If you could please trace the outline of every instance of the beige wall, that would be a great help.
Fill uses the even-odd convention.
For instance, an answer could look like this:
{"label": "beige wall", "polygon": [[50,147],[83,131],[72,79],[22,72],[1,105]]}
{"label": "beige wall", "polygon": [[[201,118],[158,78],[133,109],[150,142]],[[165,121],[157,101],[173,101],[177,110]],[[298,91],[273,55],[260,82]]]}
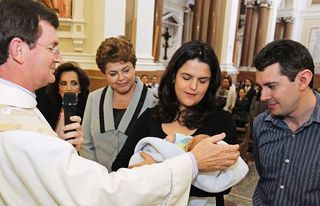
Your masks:
{"label": "beige wall", "polygon": [[93,0],[95,1],[84,0],[84,10],[83,12],[85,24],[84,31],[86,37],[82,46],[82,51],[78,52],[74,51],[74,46],[72,38],[59,38],[59,44],[63,57],[65,61],[75,61],[79,63],[81,67],[85,69],[88,68],[96,68],[95,61],[94,57],[97,49],[103,39],[104,33],[104,0]]}

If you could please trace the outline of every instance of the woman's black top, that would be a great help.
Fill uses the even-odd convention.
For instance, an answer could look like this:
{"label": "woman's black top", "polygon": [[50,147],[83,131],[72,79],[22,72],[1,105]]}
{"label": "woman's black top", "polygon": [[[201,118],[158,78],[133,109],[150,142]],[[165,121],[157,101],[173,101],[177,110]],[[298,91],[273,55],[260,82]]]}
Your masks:
{"label": "woman's black top", "polygon": [[[128,167],[128,165],[130,158],[134,153],[134,149],[139,140],[145,137],[156,137],[164,139],[167,136],[162,129],[160,120],[154,117],[155,108],[149,108],[136,120],[129,132],[127,140],[121,150],[117,157],[112,166],[112,170],[115,171],[123,167]],[[224,141],[230,144],[237,144],[237,134],[235,124],[229,113],[221,109],[217,109],[208,120],[205,126],[197,129],[192,136],[200,134],[206,134],[212,136],[224,132],[226,133],[226,137]],[[214,196],[216,194],[206,192],[197,188],[192,185],[190,193],[190,196],[206,197],[210,196]]]}

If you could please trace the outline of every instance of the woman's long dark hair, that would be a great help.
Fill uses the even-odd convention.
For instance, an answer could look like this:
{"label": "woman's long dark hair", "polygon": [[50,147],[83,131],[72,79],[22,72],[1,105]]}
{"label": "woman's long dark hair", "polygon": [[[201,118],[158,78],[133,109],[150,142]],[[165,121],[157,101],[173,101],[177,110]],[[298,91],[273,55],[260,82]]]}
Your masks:
{"label": "woman's long dark hair", "polygon": [[[160,83],[158,92],[159,100],[157,108],[156,117],[160,119],[164,123],[169,123],[177,119],[180,123],[190,129],[194,129],[203,126],[205,122],[212,114],[216,108],[215,96],[220,83],[221,73],[219,63],[216,55],[211,46],[206,43],[199,41],[192,41],[184,44],[174,54],[165,70]],[[196,105],[187,108],[181,112],[179,109],[181,105],[177,98],[175,91],[175,84],[174,84],[177,72],[188,60],[196,60],[208,64],[211,72],[211,76],[208,89],[202,100]]]}
{"label": "woman's long dark hair", "polygon": [[59,83],[61,79],[62,74],[65,72],[73,71],[77,74],[80,86],[80,92],[78,95],[78,99],[77,114],[82,118],[88,96],[90,91],[89,88],[89,79],[87,75],[76,63],[72,62],[67,62],[58,66],[55,72],[55,77],[56,79],[54,83],[50,84],[46,87],[46,91],[51,100],[56,103],[56,104],[61,106],[62,99],[60,94],[59,93]]}

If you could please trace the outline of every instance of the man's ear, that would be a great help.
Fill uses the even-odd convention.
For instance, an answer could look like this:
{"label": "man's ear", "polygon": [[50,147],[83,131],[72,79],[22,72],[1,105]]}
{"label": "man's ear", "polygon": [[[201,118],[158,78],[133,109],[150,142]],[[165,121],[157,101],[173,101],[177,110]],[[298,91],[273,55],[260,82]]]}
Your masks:
{"label": "man's ear", "polygon": [[14,61],[20,64],[22,64],[24,62],[25,56],[25,48],[26,44],[19,38],[16,37],[12,39],[9,45],[9,49],[8,50],[9,54],[9,58],[11,57]]}
{"label": "man's ear", "polygon": [[312,72],[308,69],[303,69],[305,70],[300,71],[297,76],[297,77],[299,80],[299,85],[301,90],[306,90],[304,89],[308,88],[309,84],[311,81],[313,77],[313,76]]}

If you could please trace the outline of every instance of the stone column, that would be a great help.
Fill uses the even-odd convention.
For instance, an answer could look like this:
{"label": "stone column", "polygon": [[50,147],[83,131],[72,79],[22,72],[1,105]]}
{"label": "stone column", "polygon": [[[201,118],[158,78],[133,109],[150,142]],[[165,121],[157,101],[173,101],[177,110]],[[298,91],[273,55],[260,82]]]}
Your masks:
{"label": "stone column", "polygon": [[236,35],[238,15],[234,15],[234,14],[238,14],[238,10],[240,1],[238,0],[226,0],[226,5],[225,16],[222,45],[220,64],[221,64],[222,71],[226,71],[229,74],[236,74],[237,70],[234,65],[235,65],[233,61],[234,45],[235,37]]}
{"label": "stone column", "polygon": [[200,32],[200,37],[199,39],[203,41],[206,41],[208,32],[208,26],[209,20],[208,22],[210,9],[211,0],[203,0],[202,7],[201,17]]}
{"label": "stone column", "polygon": [[268,12],[269,18],[269,23],[267,35],[266,42],[270,42],[274,40],[275,38],[275,34],[277,18],[280,5],[281,1],[282,0],[269,0],[269,8]]}
{"label": "stone column", "polygon": [[216,52],[218,52],[220,43],[222,42],[219,42],[219,36],[221,28],[221,21],[220,19],[224,17],[220,16],[223,14],[221,7],[222,3],[221,0],[212,0],[210,5],[209,14],[208,28],[207,41],[212,47]]}
{"label": "stone column", "polygon": [[[104,22],[105,20],[104,26],[105,30],[104,31],[104,37],[106,38],[121,35],[125,35],[125,27],[126,7],[126,0],[116,0],[118,1],[110,0],[105,0],[105,15]],[[114,16],[116,10],[117,15],[116,19]]]}
{"label": "stone column", "polygon": [[78,52],[82,52],[83,50],[83,45],[86,38],[85,33],[85,27],[84,12],[83,14],[84,8],[84,0],[79,0],[74,6],[74,13],[72,14],[72,18],[74,22],[72,26],[73,27],[72,31],[73,30],[72,38],[74,47],[74,51]]}
{"label": "stone column", "polygon": [[209,15],[208,24],[207,42],[214,48],[214,44],[215,45],[213,41],[214,39],[216,28],[216,24],[217,20],[216,19],[216,15],[215,10],[217,2],[216,0],[212,0],[210,3]]}
{"label": "stone column", "polygon": [[283,30],[282,18],[280,17],[281,18],[277,18],[276,24],[275,31],[274,39],[277,40],[282,39],[283,35],[282,36]]}
{"label": "stone column", "polygon": [[154,23],[154,27],[153,32],[154,30],[153,43],[153,52],[152,52],[155,61],[159,61],[160,56],[161,42],[161,31],[162,25],[163,7],[163,0],[155,0],[155,4]]}
{"label": "stone column", "polygon": [[252,26],[253,15],[254,11],[254,7],[253,2],[249,2],[248,0],[246,7],[245,23],[244,28],[244,34],[242,46],[241,55],[240,66],[249,66],[248,61],[250,47],[250,43]]}
{"label": "stone column", "polygon": [[202,13],[203,1],[201,0],[195,0],[194,9],[193,23],[192,34],[192,40],[199,40],[200,38],[200,29],[202,16],[201,11]]}
{"label": "stone column", "polygon": [[187,10],[186,9],[184,13],[184,17],[183,34],[182,43],[184,43],[192,40],[192,30],[193,16],[193,12],[189,6]]}
{"label": "stone column", "polygon": [[291,17],[286,17],[284,20],[284,25],[283,38],[286,39],[291,39],[293,26],[293,18]]}
{"label": "stone column", "polygon": [[259,9],[258,11],[259,13],[257,29],[256,35],[257,34],[255,43],[254,56],[265,46],[266,42],[267,33],[268,25],[268,19],[269,15],[268,14],[269,7],[268,3],[262,2],[259,5]]}
{"label": "stone column", "polygon": [[137,67],[136,65],[137,70],[146,70],[144,69],[153,70],[152,66],[156,66],[153,62],[152,50],[153,36],[154,14],[154,10],[155,2],[150,0],[137,0],[136,3],[136,31],[135,29],[136,39],[135,44],[137,60]]}

